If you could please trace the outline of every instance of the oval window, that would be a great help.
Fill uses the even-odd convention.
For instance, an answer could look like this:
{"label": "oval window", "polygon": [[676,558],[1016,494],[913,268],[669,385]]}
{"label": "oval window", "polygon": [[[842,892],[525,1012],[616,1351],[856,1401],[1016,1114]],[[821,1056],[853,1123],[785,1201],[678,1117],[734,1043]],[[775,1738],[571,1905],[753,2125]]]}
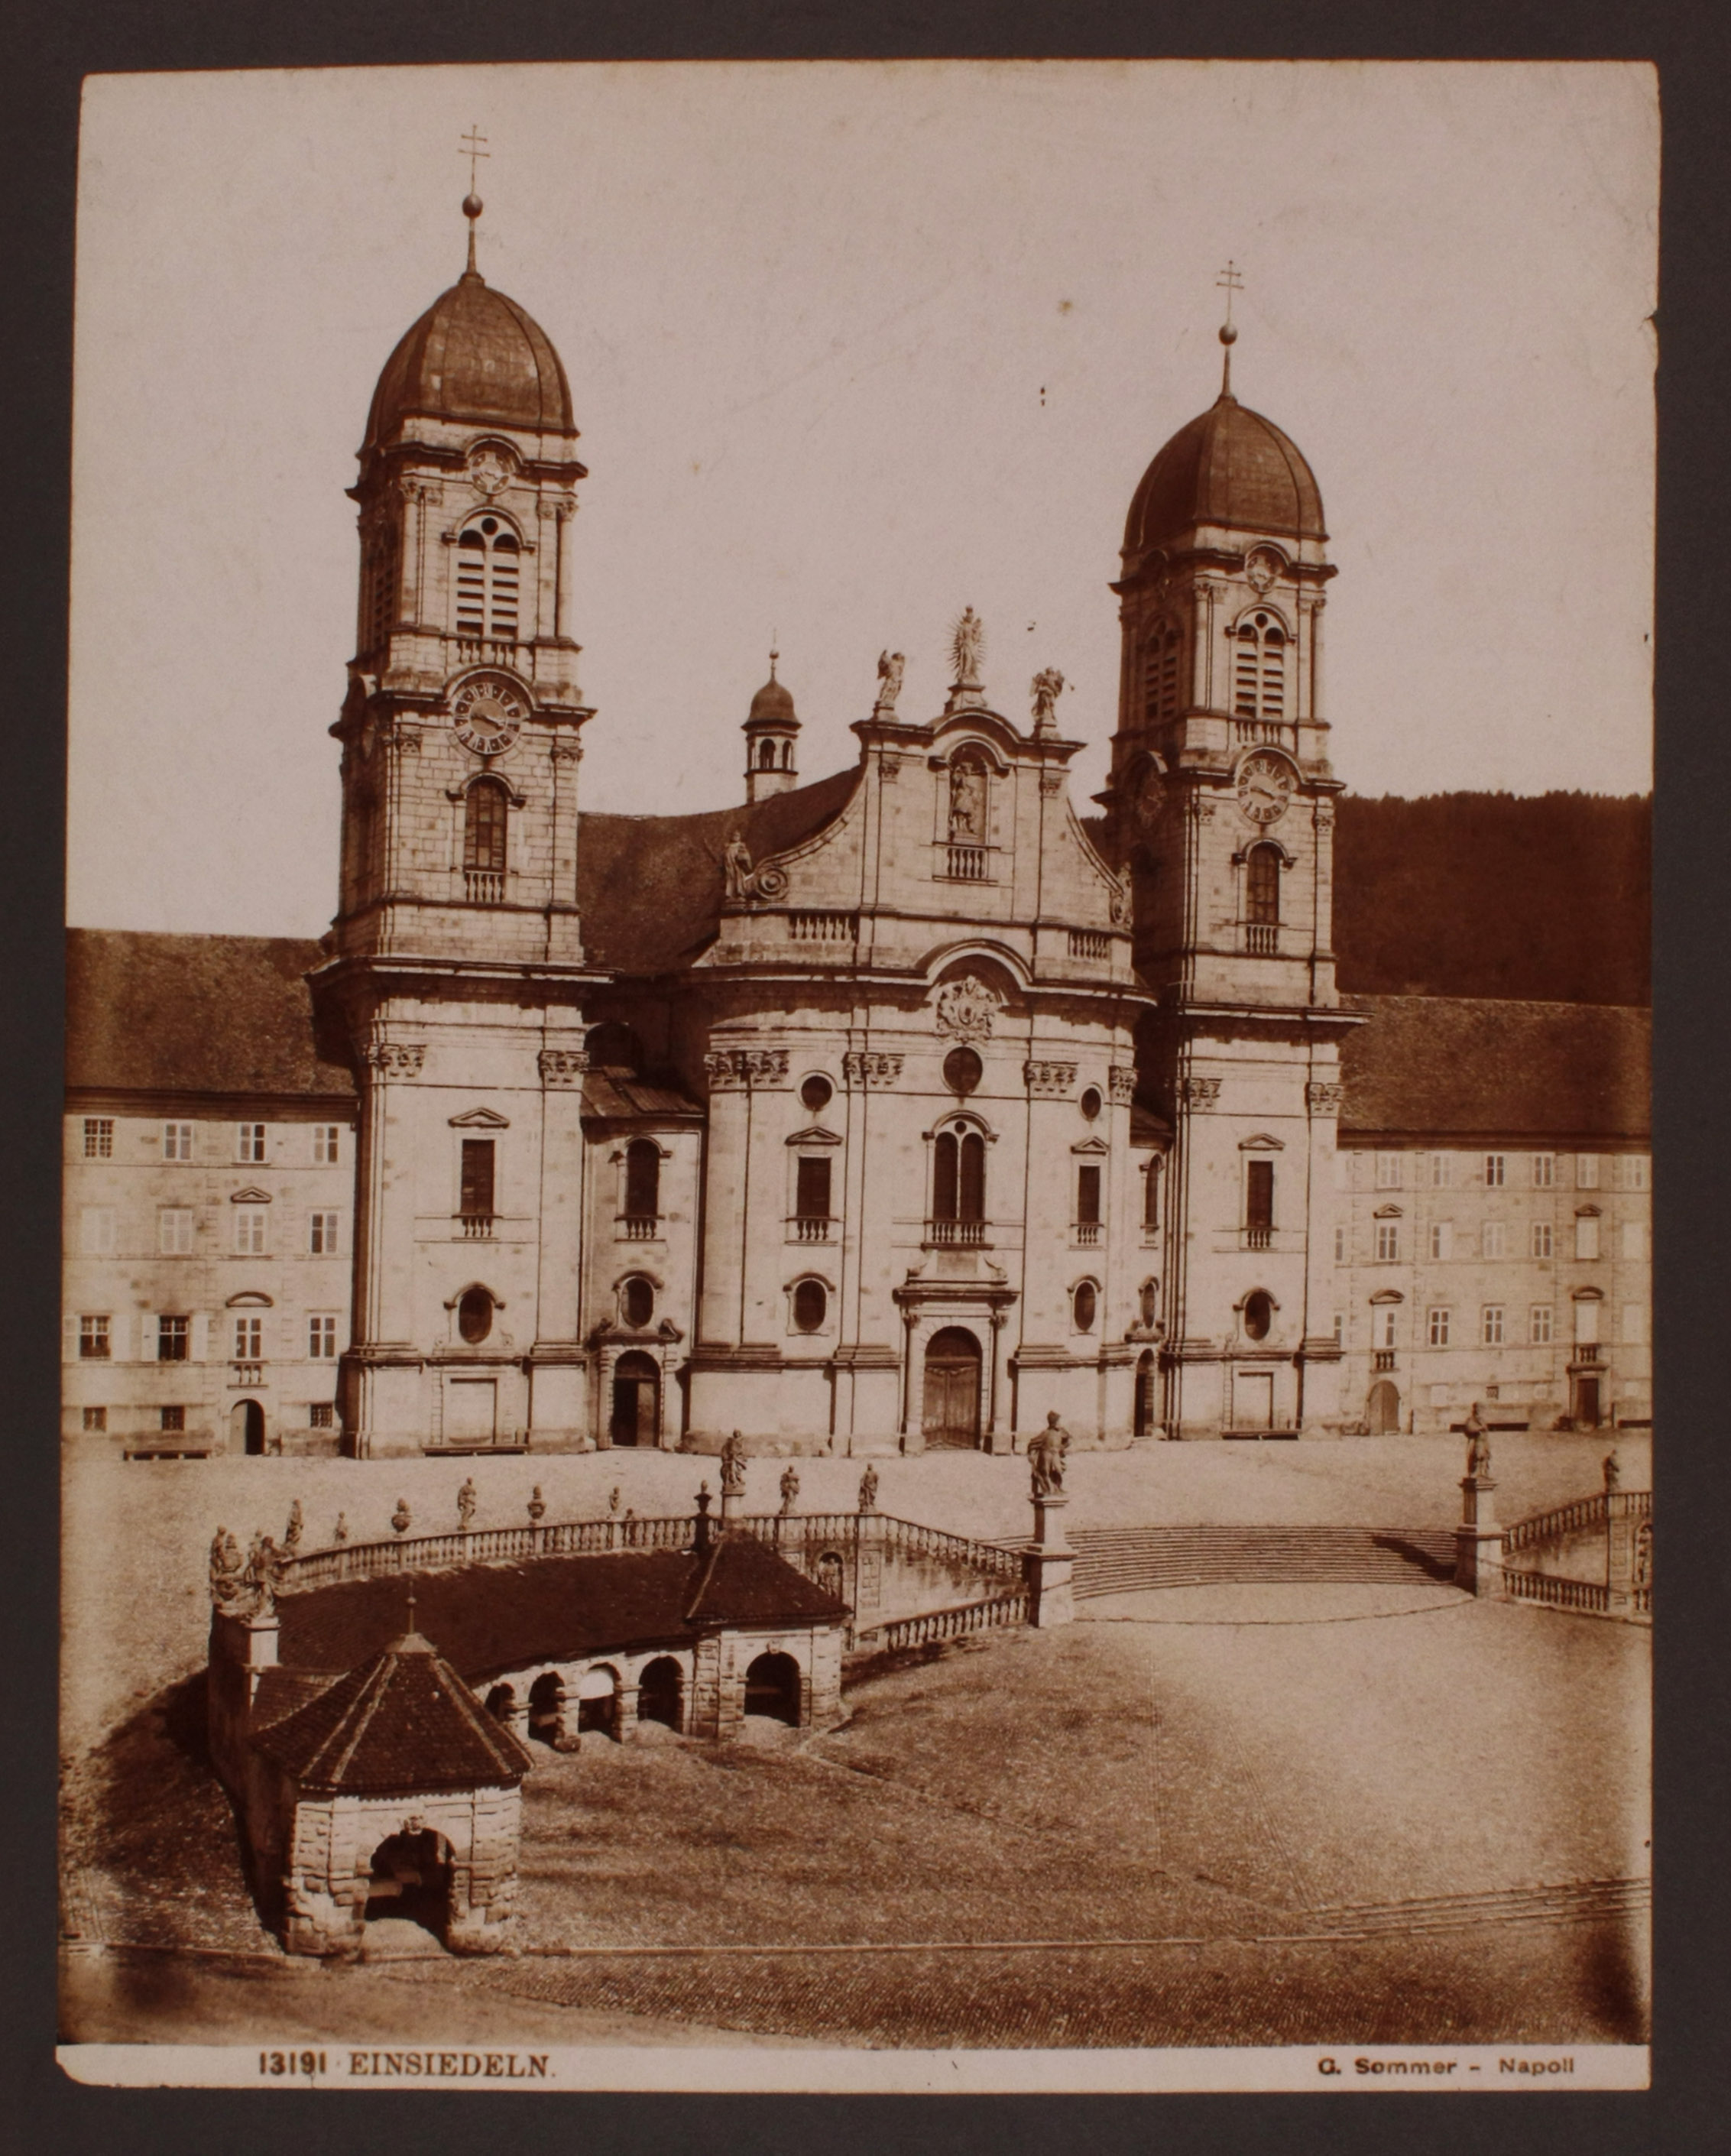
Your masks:
{"label": "oval window", "polygon": [[1088,1332],[1093,1329],[1097,1308],[1097,1291],[1092,1281],[1083,1281],[1075,1289],[1073,1297],[1074,1329],[1078,1332]]}
{"label": "oval window", "polygon": [[491,516],[482,519],[480,529],[490,536],[499,530],[498,521]]}
{"label": "oval window", "polygon": [[472,1287],[463,1293],[458,1306],[458,1325],[461,1338],[469,1344],[479,1344],[486,1339],[491,1329],[494,1303],[490,1293],[482,1287]]}
{"label": "oval window", "polygon": [[808,1278],[799,1282],[794,1291],[793,1308],[795,1327],[801,1332],[809,1333],[819,1330],[824,1322],[827,1312],[827,1292],[822,1283]]}
{"label": "oval window", "polygon": [[1247,1298],[1244,1306],[1243,1319],[1245,1332],[1251,1339],[1260,1341],[1266,1337],[1271,1327],[1272,1305],[1269,1295],[1264,1291],[1256,1291]]}
{"label": "oval window", "polygon": [[1153,1325],[1156,1320],[1158,1308],[1158,1288],[1157,1281],[1151,1279],[1143,1284],[1139,1298],[1141,1318],[1144,1325]]}
{"label": "oval window", "polygon": [[819,1074],[814,1074],[805,1080],[800,1088],[800,1098],[806,1110],[814,1114],[819,1112],[827,1106],[833,1096],[833,1087],[827,1078]]}
{"label": "oval window", "polygon": [[621,1306],[626,1324],[639,1328],[650,1323],[655,1304],[655,1289],[650,1282],[641,1276],[633,1276],[624,1283],[621,1296]]}
{"label": "oval window", "polygon": [[1102,1109],[1102,1097],[1097,1088],[1091,1086],[1085,1090],[1081,1097],[1080,1106],[1083,1116],[1091,1122],[1097,1118]]}
{"label": "oval window", "polygon": [[983,1065],[979,1055],[970,1047],[954,1048],[946,1057],[942,1069],[946,1085],[958,1095],[967,1096],[977,1088],[983,1076]]}

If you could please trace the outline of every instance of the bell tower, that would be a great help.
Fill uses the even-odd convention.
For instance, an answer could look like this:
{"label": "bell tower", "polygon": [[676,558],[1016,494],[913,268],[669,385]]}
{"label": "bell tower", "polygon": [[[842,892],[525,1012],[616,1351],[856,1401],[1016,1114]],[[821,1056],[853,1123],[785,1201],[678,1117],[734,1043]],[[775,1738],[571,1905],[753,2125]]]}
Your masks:
{"label": "bell tower", "polygon": [[771,649],[769,678],[754,695],[743,727],[747,753],[746,785],[747,805],[798,786],[797,742],[800,726],[791,693],[776,677],[779,652]]}
{"label": "bell tower", "polygon": [[1282,429],[1239,403],[1231,388],[1231,297],[1240,281],[1229,266],[1222,388],[1215,405],[1172,436],[1148,467],[1130,506],[1117,583],[1122,629],[1121,705],[1104,806],[1114,864],[1131,875],[1137,967],[1159,1002],[1140,1040],[1141,1082],[1174,1123],[1163,1250],[1161,1421],[1169,1436],[1284,1433],[1338,1419],[1332,1240],[1333,1165],[1340,1093],[1338,1040],[1353,1019],[1338,1005],[1331,937],[1334,778],[1322,701],[1321,620],[1330,566],[1319,490],[1305,459]]}
{"label": "bell tower", "polygon": [[480,274],[475,232],[483,206],[470,187],[467,269],[404,335],[387,362],[372,401],[354,487],[361,543],[357,649],[335,737],[342,747],[342,829],[338,911],[314,985],[323,1024],[345,1035],[362,1097],[352,1332],[340,1390],[347,1448],[362,1455],[577,1430],[583,1420],[577,1337],[583,1001],[594,977],[585,963],[576,885],[580,731],[587,721],[570,627],[568,534],[582,478],[569,387],[559,356],[537,323]]}

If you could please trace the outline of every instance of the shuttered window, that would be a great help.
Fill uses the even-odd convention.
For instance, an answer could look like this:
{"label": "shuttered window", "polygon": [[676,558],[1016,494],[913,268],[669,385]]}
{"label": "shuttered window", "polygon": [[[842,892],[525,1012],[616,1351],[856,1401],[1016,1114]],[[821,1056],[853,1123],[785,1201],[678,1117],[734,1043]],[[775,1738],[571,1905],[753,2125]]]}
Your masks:
{"label": "shuttered window", "polygon": [[467,527],[460,538],[457,552],[457,629],[460,635],[515,642],[519,635],[521,549],[515,533],[497,517],[485,516]]}
{"label": "shuttered window", "polygon": [[1076,1222],[1081,1224],[1097,1224],[1101,1220],[1101,1168],[1097,1163],[1085,1163],[1078,1168],[1076,1195]]}
{"label": "shuttered window", "polygon": [[1248,1163],[1246,1194],[1246,1226],[1253,1230],[1269,1231],[1272,1226],[1274,1175],[1274,1163],[1266,1159],[1256,1159]]}
{"label": "shuttered window", "polygon": [[460,1210],[465,1217],[491,1217],[495,1211],[495,1142],[490,1139],[465,1138],[461,1142]]}

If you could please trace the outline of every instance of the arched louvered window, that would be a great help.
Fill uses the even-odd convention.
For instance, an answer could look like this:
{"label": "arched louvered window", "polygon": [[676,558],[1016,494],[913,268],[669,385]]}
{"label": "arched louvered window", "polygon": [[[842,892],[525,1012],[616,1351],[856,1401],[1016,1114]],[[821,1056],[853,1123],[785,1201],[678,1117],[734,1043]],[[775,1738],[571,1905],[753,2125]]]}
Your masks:
{"label": "arched louvered window", "polygon": [[457,552],[457,629],[460,635],[515,642],[518,639],[521,549],[515,533],[498,517],[489,516],[473,521],[460,535]]}
{"label": "arched louvered window", "polygon": [[1284,721],[1287,715],[1287,656],[1288,639],[1279,621],[1269,613],[1259,612],[1245,619],[1235,630],[1233,679],[1234,716],[1247,721]]}
{"label": "arched louvered window", "polygon": [[370,653],[380,651],[387,642],[397,616],[398,560],[398,536],[395,526],[388,522],[377,530],[367,553],[364,617],[362,625],[362,650]]}
{"label": "arched louvered window", "polygon": [[504,783],[495,778],[483,777],[470,787],[465,798],[464,864],[466,871],[501,876],[506,866],[507,795]]}
{"label": "arched louvered window", "polygon": [[1276,846],[1265,843],[1251,847],[1246,862],[1246,919],[1254,926],[1276,927],[1280,920],[1280,888],[1281,855]]}
{"label": "arched louvered window", "polygon": [[1158,624],[1149,631],[1143,648],[1143,699],[1144,719],[1149,724],[1163,723],[1176,718],[1179,706],[1179,667],[1181,638],[1177,627],[1169,623]]}

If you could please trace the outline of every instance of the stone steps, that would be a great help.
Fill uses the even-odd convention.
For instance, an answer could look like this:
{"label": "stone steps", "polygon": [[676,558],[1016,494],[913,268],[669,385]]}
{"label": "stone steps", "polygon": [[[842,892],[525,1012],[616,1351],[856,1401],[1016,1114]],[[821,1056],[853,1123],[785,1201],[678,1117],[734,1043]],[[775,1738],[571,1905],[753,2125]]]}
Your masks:
{"label": "stone steps", "polygon": [[1074,1594],[1086,1597],[1154,1589],[1222,1584],[1404,1584],[1451,1581],[1454,1569],[1453,1532],[1446,1528],[1377,1528],[1333,1526],[1190,1526],[1076,1528],[1069,1537],[1075,1550]]}

